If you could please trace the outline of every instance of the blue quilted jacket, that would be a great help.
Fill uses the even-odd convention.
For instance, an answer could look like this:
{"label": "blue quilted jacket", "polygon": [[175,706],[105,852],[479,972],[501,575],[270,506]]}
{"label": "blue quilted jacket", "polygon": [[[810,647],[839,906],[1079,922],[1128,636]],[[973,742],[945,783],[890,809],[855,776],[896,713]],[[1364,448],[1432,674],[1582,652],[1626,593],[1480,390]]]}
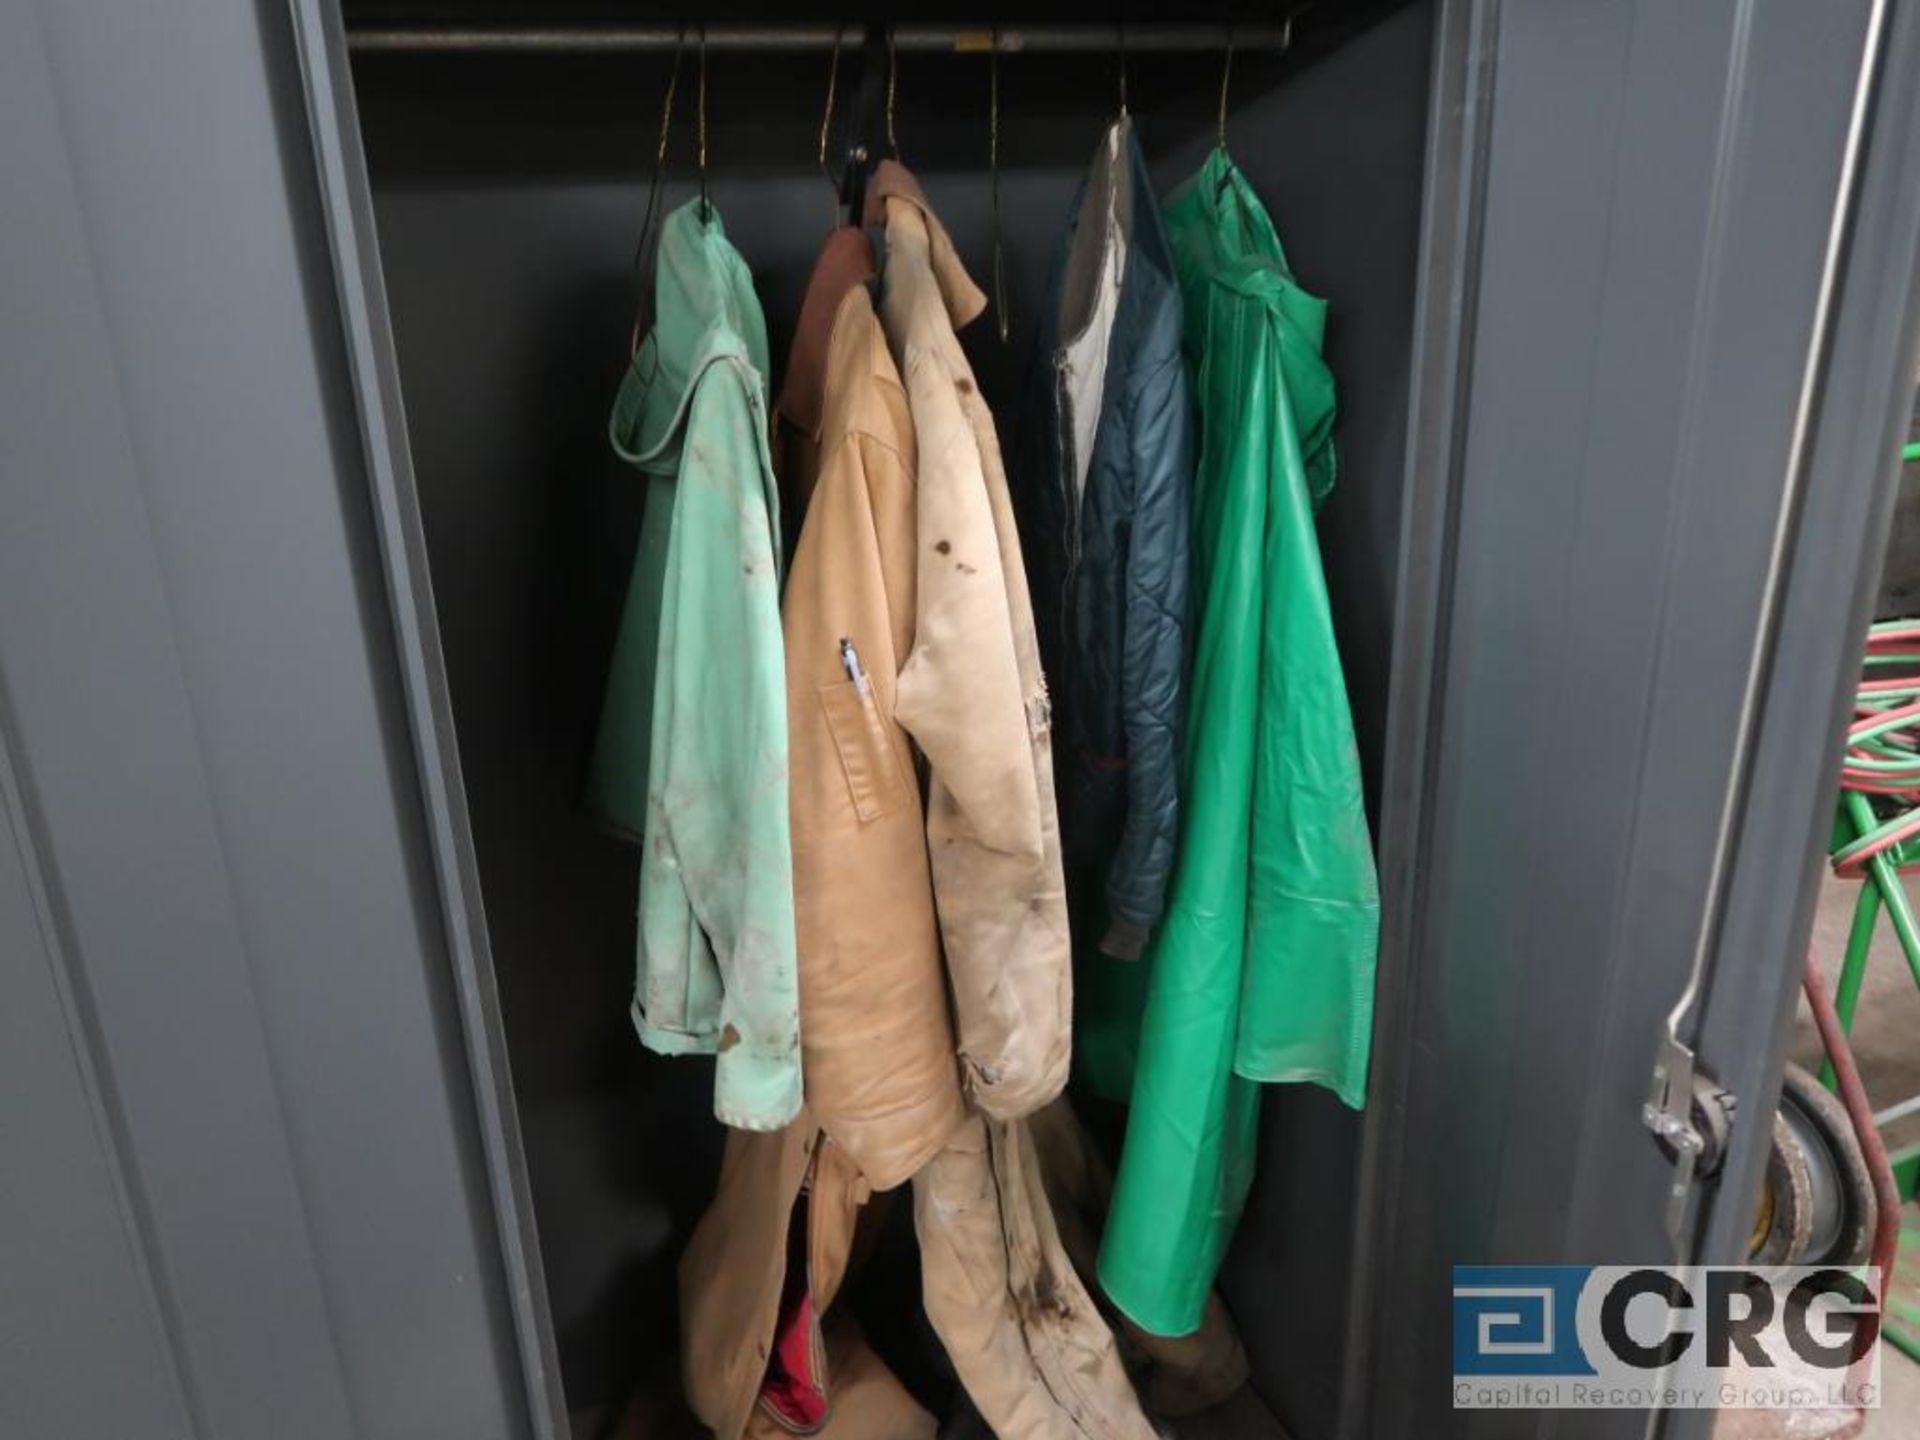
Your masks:
{"label": "blue quilted jacket", "polygon": [[[1056,776],[1065,872],[1077,949],[1135,958],[1162,915],[1179,822],[1178,776],[1188,657],[1189,492],[1195,462],[1192,402],[1181,353],[1182,303],[1167,235],[1133,126],[1124,116],[1108,131],[1071,211],[1042,316],[1023,406],[1014,478],[1041,647],[1054,704]],[[1110,325],[1103,356],[1097,330]]]}

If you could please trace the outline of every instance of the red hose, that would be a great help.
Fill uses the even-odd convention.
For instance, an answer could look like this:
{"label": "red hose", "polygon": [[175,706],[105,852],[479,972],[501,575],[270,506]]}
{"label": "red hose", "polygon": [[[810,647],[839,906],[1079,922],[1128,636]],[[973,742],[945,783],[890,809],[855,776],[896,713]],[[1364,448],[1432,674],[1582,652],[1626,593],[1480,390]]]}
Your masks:
{"label": "red hose", "polygon": [[[1865,1159],[1877,1198],[1877,1216],[1870,1261],[1880,1273],[1879,1299],[1882,1312],[1890,1300],[1899,1239],[1901,1201],[1886,1147],[1874,1121],[1873,1112],[1848,1040],[1812,953],[1808,953],[1803,986],[1824,1048],[1833,1066],[1840,1093]],[[1881,1317],[1878,1312],[1867,1320],[1870,1342],[1878,1344]],[[1841,1436],[1855,1435],[1867,1419],[1863,1409]]]}
{"label": "red hose", "polygon": [[1854,717],[1848,729],[1840,779],[1844,791],[1884,798],[1881,810],[1855,813],[1855,837],[1839,847],[1832,856],[1835,872],[1845,878],[1862,878],[1871,860],[1890,851],[1898,869],[1920,868],[1920,859],[1902,854],[1900,846],[1920,838],[1920,672],[1920,624],[1910,619],[1878,623],[1870,629],[1865,656],[1866,674],[1857,687]]}

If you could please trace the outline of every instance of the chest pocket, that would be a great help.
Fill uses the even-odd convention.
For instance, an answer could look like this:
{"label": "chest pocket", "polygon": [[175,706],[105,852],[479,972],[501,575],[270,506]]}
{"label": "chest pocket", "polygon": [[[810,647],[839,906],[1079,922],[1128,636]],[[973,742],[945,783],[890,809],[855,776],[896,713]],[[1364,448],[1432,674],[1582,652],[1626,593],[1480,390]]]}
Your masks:
{"label": "chest pocket", "polygon": [[905,788],[893,745],[871,693],[864,695],[853,681],[819,686],[818,694],[839,758],[855,814],[864,825],[897,809],[905,801]]}

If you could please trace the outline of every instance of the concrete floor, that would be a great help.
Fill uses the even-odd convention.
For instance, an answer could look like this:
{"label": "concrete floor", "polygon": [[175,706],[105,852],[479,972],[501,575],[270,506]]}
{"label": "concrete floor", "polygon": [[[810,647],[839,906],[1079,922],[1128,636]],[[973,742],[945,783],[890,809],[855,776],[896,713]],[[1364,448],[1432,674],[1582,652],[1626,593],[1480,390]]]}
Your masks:
{"label": "concrete floor", "polygon": [[[1878,927],[1852,1033],[1855,1054],[1876,1109],[1920,1092],[1920,990],[1883,916]],[[1862,1434],[1866,1440],[1920,1440],[1920,1365],[1890,1346],[1883,1346],[1881,1408],[1870,1415]],[[1716,1427],[1716,1440],[1819,1440],[1840,1430],[1850,1417],[1837,1412],[1809,1412],[1787,1415],[1771,1412],[1725,1412]],[[1844,952],[1859,885],[1829,878],[1823,887],[1812,942],[1832,985]],[[1789,1053],[1796,1062],[1816,1070],[1823,1055],[1803,1000]],[[1889,1134],[1895,1149],[1920,1140],[1920,1117],[1911,1117]],[[1896,1275],[1896,1292],[1911,1300],[1920,1300],[1920,1274]],[[1920,906],[1920,887],[1909,888]]]}

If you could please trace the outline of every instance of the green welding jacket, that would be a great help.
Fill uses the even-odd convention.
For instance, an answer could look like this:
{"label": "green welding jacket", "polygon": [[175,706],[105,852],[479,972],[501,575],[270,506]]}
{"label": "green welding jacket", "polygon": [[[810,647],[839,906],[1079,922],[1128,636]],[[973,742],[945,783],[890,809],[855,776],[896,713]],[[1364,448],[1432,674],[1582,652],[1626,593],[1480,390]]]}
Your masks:
{"label": "green welding jacket", "polygon": [[609,674],[587,791],[587,803],[615,831],[641,843],[634,1022],[644,1045],[663,1054],[717,1054],[714,1113],[726,1124],[752,1130],[778,1130],[798,1113],[802,1091],[788,778],[785,664],[779,605],[781,546],[778,500],[768,455],[767,331],[746,265],[724,234],[718,214],[696,199],[673,211],[663,223],[658,246],[654,322],[623,376],[609,425],[612,447],[649,480],[641,536]]}
{"label": "green welding jacket", "polygon": [[1355,1109],[1365,1104],[1379,901],[1355,738],[1318,547],[1314,514],[1335,480],[1333,379],[1320,354],[1326,306],[1294,280],[1266,211],[1227,154],[1218,150],[1167,203],[1168,226],[1185,307],[1184,353],[1195,380],[1201,451],[1192,494],[1191,557],[1196,639],[1183,760],[1184,790],[1180,847],[1166,919],[1150,950],[1126,1138],[1098,1268],[1104,1288],[1131,1319],[1150,1332],[1175,1336],[1195,1330],[1252,1178],[1259,1082],[1317,1082]]}

